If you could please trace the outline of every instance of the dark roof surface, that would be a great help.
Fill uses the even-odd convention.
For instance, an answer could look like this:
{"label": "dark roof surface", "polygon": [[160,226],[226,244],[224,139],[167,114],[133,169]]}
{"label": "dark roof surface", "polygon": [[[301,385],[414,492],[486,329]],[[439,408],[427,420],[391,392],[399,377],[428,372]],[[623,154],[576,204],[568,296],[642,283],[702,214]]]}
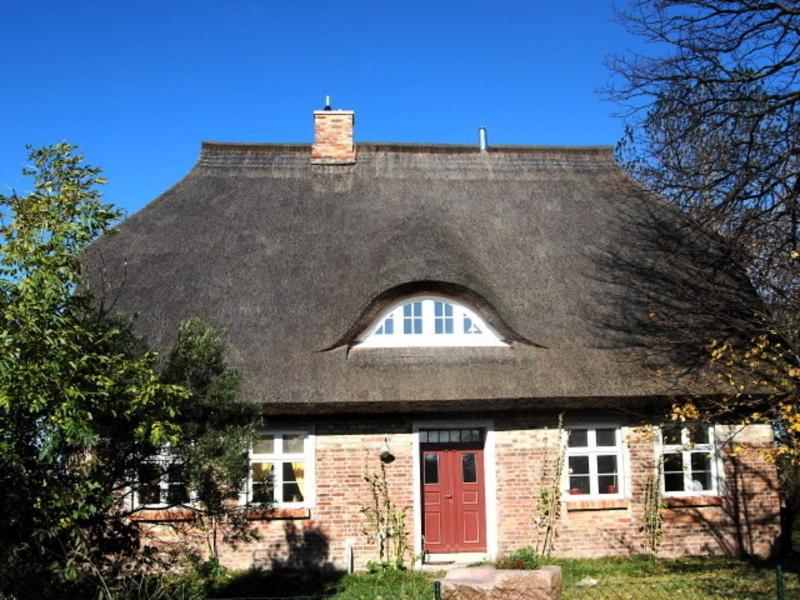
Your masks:
{"label": "dark roof surface", "polygon": [[[138,314],[137,327],[157,348],[168,348],[181,321],[197,315],[226,329],[231,360],[244,371],[246,395],[277,412],[341,410],[380,403],[386,407],[460,406],[489,400],[507,405],[564,406],[586,399],[599,403],[674,392],[627,345],[609,342],[615,336],[597,324],[625,306],[608,300],[620,297],[618,272],[598,257],[609,256],[608,245],[626,245],[638,216],[662,211],[657,200],[629,180],[614,161],[611,148],[495,147],[485,154],[470,146],[380,144],[360,143],[355,166],[311,166],[309,145],[205,143],[198,162],[186,177],[91,248],[87,265],[94,290],[120,310]],[[510,348],[424,349],[349,349],[349,344],[382,306],[396,297],[396,289],[440,291],[465,298],[511,342]]]}

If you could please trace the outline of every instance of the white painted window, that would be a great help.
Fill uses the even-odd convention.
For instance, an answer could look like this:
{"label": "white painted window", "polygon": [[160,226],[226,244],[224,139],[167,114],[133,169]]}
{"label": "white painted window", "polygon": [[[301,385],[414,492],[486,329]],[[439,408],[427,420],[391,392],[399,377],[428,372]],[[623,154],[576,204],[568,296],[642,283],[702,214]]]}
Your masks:
{"label": "white painted window", "polygon": [[563,483],[567,499],[604,499],[623,498],[624,489],[624,460],[621,428],[609,425],[594,427],[571,427],[566,430],[567,439]]}
{"label": "white painted window", "polygon": [[358,346],[363,347],[486,346],[508,346],[497,333],[473,310],[460,302],[443,297],[422,295],[404,299],[385,310],[360,339]]}
{"label": "white painted window", "polygon": [[133,507],[139,509],[146,508],[161,509],[189,505],[191,500],[184,468],[182,464],[171,457],[168,452],[163,452],[154,458],[143,463],[136,469],[136,480],[133,490]]}
{"label": "white painted window", "polygon": [[315,486],[314,467],[314,436],[304,430],[264,430],[257,433],[255,441],[249,455],[249,472],[244,501],[248,505],[271,507],[299,508],[312,506]]}
{"label": "white painted window", "polygon": [[714,440],[714,430],[711,426],[699,424],[661,428],[662,482],[662,489],[665,495],[674,497],[702,495],[717,495],[719,487],[718,480],[717,458]]}

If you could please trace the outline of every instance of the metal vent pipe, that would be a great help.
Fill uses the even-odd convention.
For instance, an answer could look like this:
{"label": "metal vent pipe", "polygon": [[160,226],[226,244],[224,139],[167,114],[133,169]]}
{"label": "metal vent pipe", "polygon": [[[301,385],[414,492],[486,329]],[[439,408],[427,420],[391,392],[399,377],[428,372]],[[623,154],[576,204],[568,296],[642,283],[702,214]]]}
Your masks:
{"label": "metal vent pipe", "polygon": [[487,129],[484,127],[480,127],[478,130],[479,143],[480,151],[485,153],[488,149]]}

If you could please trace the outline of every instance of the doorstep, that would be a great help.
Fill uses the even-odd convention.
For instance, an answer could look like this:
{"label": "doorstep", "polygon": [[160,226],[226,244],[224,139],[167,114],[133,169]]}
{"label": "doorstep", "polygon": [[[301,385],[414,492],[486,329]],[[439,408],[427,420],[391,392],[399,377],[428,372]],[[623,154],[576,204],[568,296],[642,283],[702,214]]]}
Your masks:
{"label": "doorstep", "polygon": [[465,553],[446,553],[426,554],[423,561],[422,570],[427,571],[448,571],[455,568],[460,568],[488,561],[488,554],[485,552],[467,552]]}

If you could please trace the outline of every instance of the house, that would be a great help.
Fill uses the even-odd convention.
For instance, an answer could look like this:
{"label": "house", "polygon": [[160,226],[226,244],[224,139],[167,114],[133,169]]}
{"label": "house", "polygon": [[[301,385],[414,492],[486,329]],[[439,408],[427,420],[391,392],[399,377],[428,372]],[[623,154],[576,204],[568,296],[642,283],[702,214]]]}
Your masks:
{"label": "house", "polygon": [[[657,343],[661,332],[639,316],[652,299],[670,296],[668,273],[698,273],[697,288],[674,292],[692,298],[702,290],[748,302],[753,296],[741,278],[708,276],[701,259],[718,254],[713,236],[681,239],[677,213],[625,176],[609,147],[487,147],[484,131],[477,146],[354,142],[354,112],[328,109],[314,112],[314,144],[204,143],[196,166],[179,182],[92,247],[89,275],[118,309],[138,315],[137,328],[158,348],[168,348],[181,321],[196,315],[226,329],[230,360],[244,371],[244,396],[262,404],[267,424],[251,451],[252,474],[242,495],[242,507],[273,506],[257,524],[262,540],[223,551],[224,562],[241,568],[294,557],[340,567],[377,559],[375,545],[364,535],[365,465],[385,464],[389,489],[396,506],[407,506],[407,528],[415,554],[430,560],[491,558],[535,542],[540,495],[566,439],[556,554],[571,556],[626,554],[644,550],[645,489],[655,481],[665,500],[662,554],[735,553],[769,554],[780,532],[776,467],[748,448],[768,448],[775,442],[769,425],[691,425],[660,431],[649,426],[655,413],[689,391],[690,377],[657,374],[657,355],[664,366],[688,360],[686,347],[674,355]],[[159,507],[171,483],[155,480],[139,492],[141,505]],[[714,328],[714,316],[704,319],[706,303],[692,318]],[[679,307],[674,322],[690,316],[685,303],[664,303]],[[635,274],[653,275],[649,294]],[[670,246],[660,254],[649,246],[665,240]],[[169,519],[169,512],[155,510],[152,521]],[[716,293],[731,284],[734,294]]]}

